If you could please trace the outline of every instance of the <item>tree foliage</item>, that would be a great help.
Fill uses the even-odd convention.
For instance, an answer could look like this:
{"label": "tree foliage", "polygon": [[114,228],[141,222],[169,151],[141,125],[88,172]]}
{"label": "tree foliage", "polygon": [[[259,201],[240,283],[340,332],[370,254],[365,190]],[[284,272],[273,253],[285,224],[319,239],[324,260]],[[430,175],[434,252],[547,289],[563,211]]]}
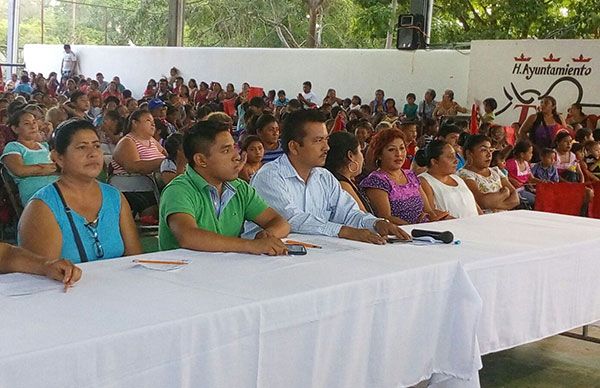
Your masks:
{"label": "tree foliage", "polygon": [[[411,0],[398,0],[395,12],[390,0],[187,0],[185,7],[184,45],[190,46],[381,48],[385,47],[386,35],[400,13],[408,13]],[[442,44],[483,39],[571,38],[600,38],[600,0],[549,0],[537,1],[515,0],[435,0],[432,26],[431,43]],[[42,35],[41,9],[43,4],[44,43],[60,43],[125,45],[129,44],[163,46],[167,43],[168,0],[21,0],[21,12],[19,44],[40,43]],[[0,0],[0,39],[6,41],[8,0]]]}

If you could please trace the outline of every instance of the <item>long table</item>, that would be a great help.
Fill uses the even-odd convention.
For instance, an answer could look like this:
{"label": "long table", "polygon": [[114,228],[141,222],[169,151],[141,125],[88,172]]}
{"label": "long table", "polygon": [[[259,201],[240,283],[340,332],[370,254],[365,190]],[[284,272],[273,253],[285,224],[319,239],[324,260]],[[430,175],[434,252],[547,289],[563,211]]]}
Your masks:
{"label": "long table", "polygon": [[459,262],[440,258],[430,260],[412,259],[408,253],[412,248],[390,245],[380,247],[336,239],[323,239],[323,249],[315,249],[305,256],[275,258],[236,254],[212,254],[180,250],[150,254],[142,257],[162,259],[191,259],[191,264],[176,272],[161,272],[135,266],[129,258],[82,264],[84,275],[80,282],[65,294],[58,285],[56,290],[23,297],[0,297],[0,387],[384,387],[409,386],[428,378],[461,386],[477,385],[477,371],[481,365],[475,333],[481,309],[481,301]]}
{"label": "long table", "polygon": [[600,264],[600,221],[534,212],[518,211],[421,225],[433,230],[452,230],[461,245],[416,246],[403,244],[380,246],[314,236],[294,236],[323,246],[304,256],[274,258],[232,254],[210,254],[181,250],[151,254],[144,257],[168,259],[189,258],[193,262],[179,272],[158,272],[134,266],[129,258],[84,264],[84,279],[65,295],[58,290],[19,298],[0,297],[0,387],[184,386],[235,387],[377,387],[408,386],[430,377],[460,386],[475,386],[481,355],[515,346],[600,320]]}

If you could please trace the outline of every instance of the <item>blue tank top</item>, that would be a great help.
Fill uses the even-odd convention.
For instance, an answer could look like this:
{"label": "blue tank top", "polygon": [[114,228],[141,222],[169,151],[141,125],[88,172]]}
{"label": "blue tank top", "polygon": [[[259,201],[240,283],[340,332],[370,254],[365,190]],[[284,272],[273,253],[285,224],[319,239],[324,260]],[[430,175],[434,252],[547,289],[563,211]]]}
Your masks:
{"label": "blue tank top", "polygon": [[[102,196],[102,202],[96,227],[98,238],[104,252],[103,258],[98,258],[92,231],[84,225],[88,222],[83,216],[71,210],[72,216],[89,261],[114,258],[124,256],[124,243],[121,235],[120,224],[121,194],[117,189],[109,185],[99,182]],[[36,193],[32,198],[42,201],[50,208],[62,232],[62,246],[61,257],[69,260],[74,263],[80,263],[81,259],[69,221],[58,193],[53,185],[48,185]]]}

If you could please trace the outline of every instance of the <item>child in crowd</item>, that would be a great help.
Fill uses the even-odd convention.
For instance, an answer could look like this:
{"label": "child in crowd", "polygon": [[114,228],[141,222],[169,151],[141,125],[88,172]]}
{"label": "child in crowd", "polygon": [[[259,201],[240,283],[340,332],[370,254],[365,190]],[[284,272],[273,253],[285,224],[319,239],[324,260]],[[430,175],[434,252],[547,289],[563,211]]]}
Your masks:
{"label": "child in crowd", "polygon": [[403,112],[405,119],[410,120],[415,120],[417,119],[417,115],[418,105],[415,103],[416,99],[416,95],[413,93],[408,93],[406,97],[406,99],[407,103],[404,105]]}
{"label": "child in crowd", "polygon": [[593,134],[591,129],[585,128],[581,128],[576,131],[575,136],[575,141],[579,143],[583,144],[588,141],[593,141]]}
{"label": "child in crowd", "polygon": [[489,136],[491,140],[492,147],[497,150],[502,150],[506,148],[509,144],[506,138],[506,132],[503,126],[497,125],[492,125],[489,129]]}
{"label": "child in crowd", "polygon": [[264,145],[258,136],[252,135],[246,137],[242,145],[242,151],[246,156],[246,161],[239,174],[239,177],[249,183],[254,174],[262,167],[262,160],[264,156]]}
{"label": "child in crowd", "polygon": [[161,162],[160,169],[161,179],[165,186],[172,181],[177,176],[183,173],[187,165],[187,160],[184,154],[183,147],[183,136],[178,133],[174,133],[168,136],[164,144],[164,147],[167,152],[167,157]]}
{"label": "child in crowd", "polygon": [[494,122],[495,118],[495,114],[494,112],[497,108],[497,101],[493,98],[486,98],[483,102],[484,114],[481,118],[481,123],[486,123],[490,124]]}
{"label": "child in crowd", "polygon": [[396,104],[394,99],[393,98],[389,98],[385,100],[385,113],[388,118],[396,118],[399,116],[398,111],[395,105]]}
{"label": "child in crowd", "polygon": [[506,161],[506,169],[508,172],[508,179],[518,192],[522,205],[523,205],[532,209],[535,202],[535,198],[534,189],[527,187],[527,184],[531,183],[535,184],[541,181],[534,177],[531,172],[530,162],[533,156],[533,145],[527,139],[516,143],[512,153],[513,157]]}
{"label": "child in crowd", "polygon": [[351,103],[351,99],[349,98],[345,98],[342,103],[342,107],[345,112],[348,112],[350,109]]}
{"label": "child in crowd", "polygon": [[277,93],[277,98],[274,102],[275,109],[276,108],[281,108],[285,107],[289,104],[289,100],[286,96],[286,92],[283,90],[279,90]]}
{"label": "child in crowd", "polygon": [[596,179],[594,181],[600,180],[600,142],[596,141],[589,141],[584,144],[586,155],[585,162],[588,170]]}
{"label": "child in crowd", "polygon": [[400,125],[400,128],[404,136],[404,141],[406,149],[406,155],[404,163],[402,167],[404,169],[410,169],[413,160],[416,154],[417,150],[417,141],[416,143],[417,136],[417,126],[416,122],[405,122]]}
{"label": "child in crowd", "polygon": [[426,117],[423,121],[422,134],[417,141],[417,148],[421,149],[425,148],[429,143],[437,137],[439,128],[437,120],[431,119]]}
{"label": "child in crowd", "polygon": [[352,95],[351,103],[349,108],[351,111],[354,110],[358,110],[361,108],[362,102],[361,98],[359,96],[355,95],[353,97]]}
{"label": "child in crowd", "polygon": [[364,120],[359,122],[355,129],[355,136],[358,141],[360,150],[362,151],[363,155],[366,155],[369,139],[373,130],[372,126],[368,121]]}
{"label": "child in crowd", "polygon": [[541,181],[546,182],[552,182],[556,183],[559,182],[559,177],[557,168],[555,167],[556,159],[556,154],[554,150],[550,148],[546,148],[541,151],[541,157],[540,161],[532,166],[531,171],[533,176]]}
{"label": "child in crowd", "polygon": [[556,135],[555,142],[555,149],[557,158],[555,163],[561,182],[575,182],[584,183],[584,177],[576,157],[574,153],[571,151],[572,147],[572,136],[566,131],[561,131]]}
{"label": "child in crowd", "polygon": [[498,168],[502,173],[505,177],[508,177],[508,171],[506,168],[506,155],[503,151],[499,150],[495,150],[492,154],[492,160],[490,166],[491,167],[498,167]]}
{"label": "child in crowd", "polygon": [[585,183],[594,182],[600,180],[589,170],[585,159],[586,159],[585,153],[586,151],[583,143],[573,143],[571,150],[575,155],[578,163],[583,175]]}

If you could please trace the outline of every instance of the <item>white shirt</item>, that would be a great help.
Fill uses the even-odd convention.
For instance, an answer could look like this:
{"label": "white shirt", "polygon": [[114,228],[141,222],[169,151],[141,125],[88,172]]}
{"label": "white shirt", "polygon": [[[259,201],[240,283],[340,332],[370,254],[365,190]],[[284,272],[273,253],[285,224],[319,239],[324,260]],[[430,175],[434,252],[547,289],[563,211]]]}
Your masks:
{"label": "white shirt", "polygon": [[[365,228],[373,230],[374,223],[379,219],[372,215],[361,211],[353,198],[341,188],[339,181],[328,170],[318,167],[312,169],[307,182],[302,179],[290,162],[288,156],[284,154],[279,158],[264,165],[253,177],[250,183],[264,200],[290,223],[293,233],[333,236],[337,237],[343,225],[358,228]],[[245,235],[252,234],[254,225],[246,222]]]}
{"label": "white shirt", "polygon": [[77,61],[77,57],[72,51],[68,53],[64,53],[63,61],[63,65],[62,67],[63,71],[71,71],[75,70],[75,66]]}
{"label": "white shirt", "polygon": [[464,218],[478,215],[476,202],[474,196],[464,181],[458,176],[454,174],[450,175],[453,180],[459,185],[455,186],[450,186],[440,181],[426,172],[418,175],[427,181],[432,189],[434,196],[435,207],[440,210],[449,212],[452,217],[459,218]]}
{"label": "white shirt", "polygon": [[306,93],[302,92],[301,94],[305,100],[306,100],[311,103],[318,104],[318,99],[316,95],[316,94],[311,91],[308,93]]}

